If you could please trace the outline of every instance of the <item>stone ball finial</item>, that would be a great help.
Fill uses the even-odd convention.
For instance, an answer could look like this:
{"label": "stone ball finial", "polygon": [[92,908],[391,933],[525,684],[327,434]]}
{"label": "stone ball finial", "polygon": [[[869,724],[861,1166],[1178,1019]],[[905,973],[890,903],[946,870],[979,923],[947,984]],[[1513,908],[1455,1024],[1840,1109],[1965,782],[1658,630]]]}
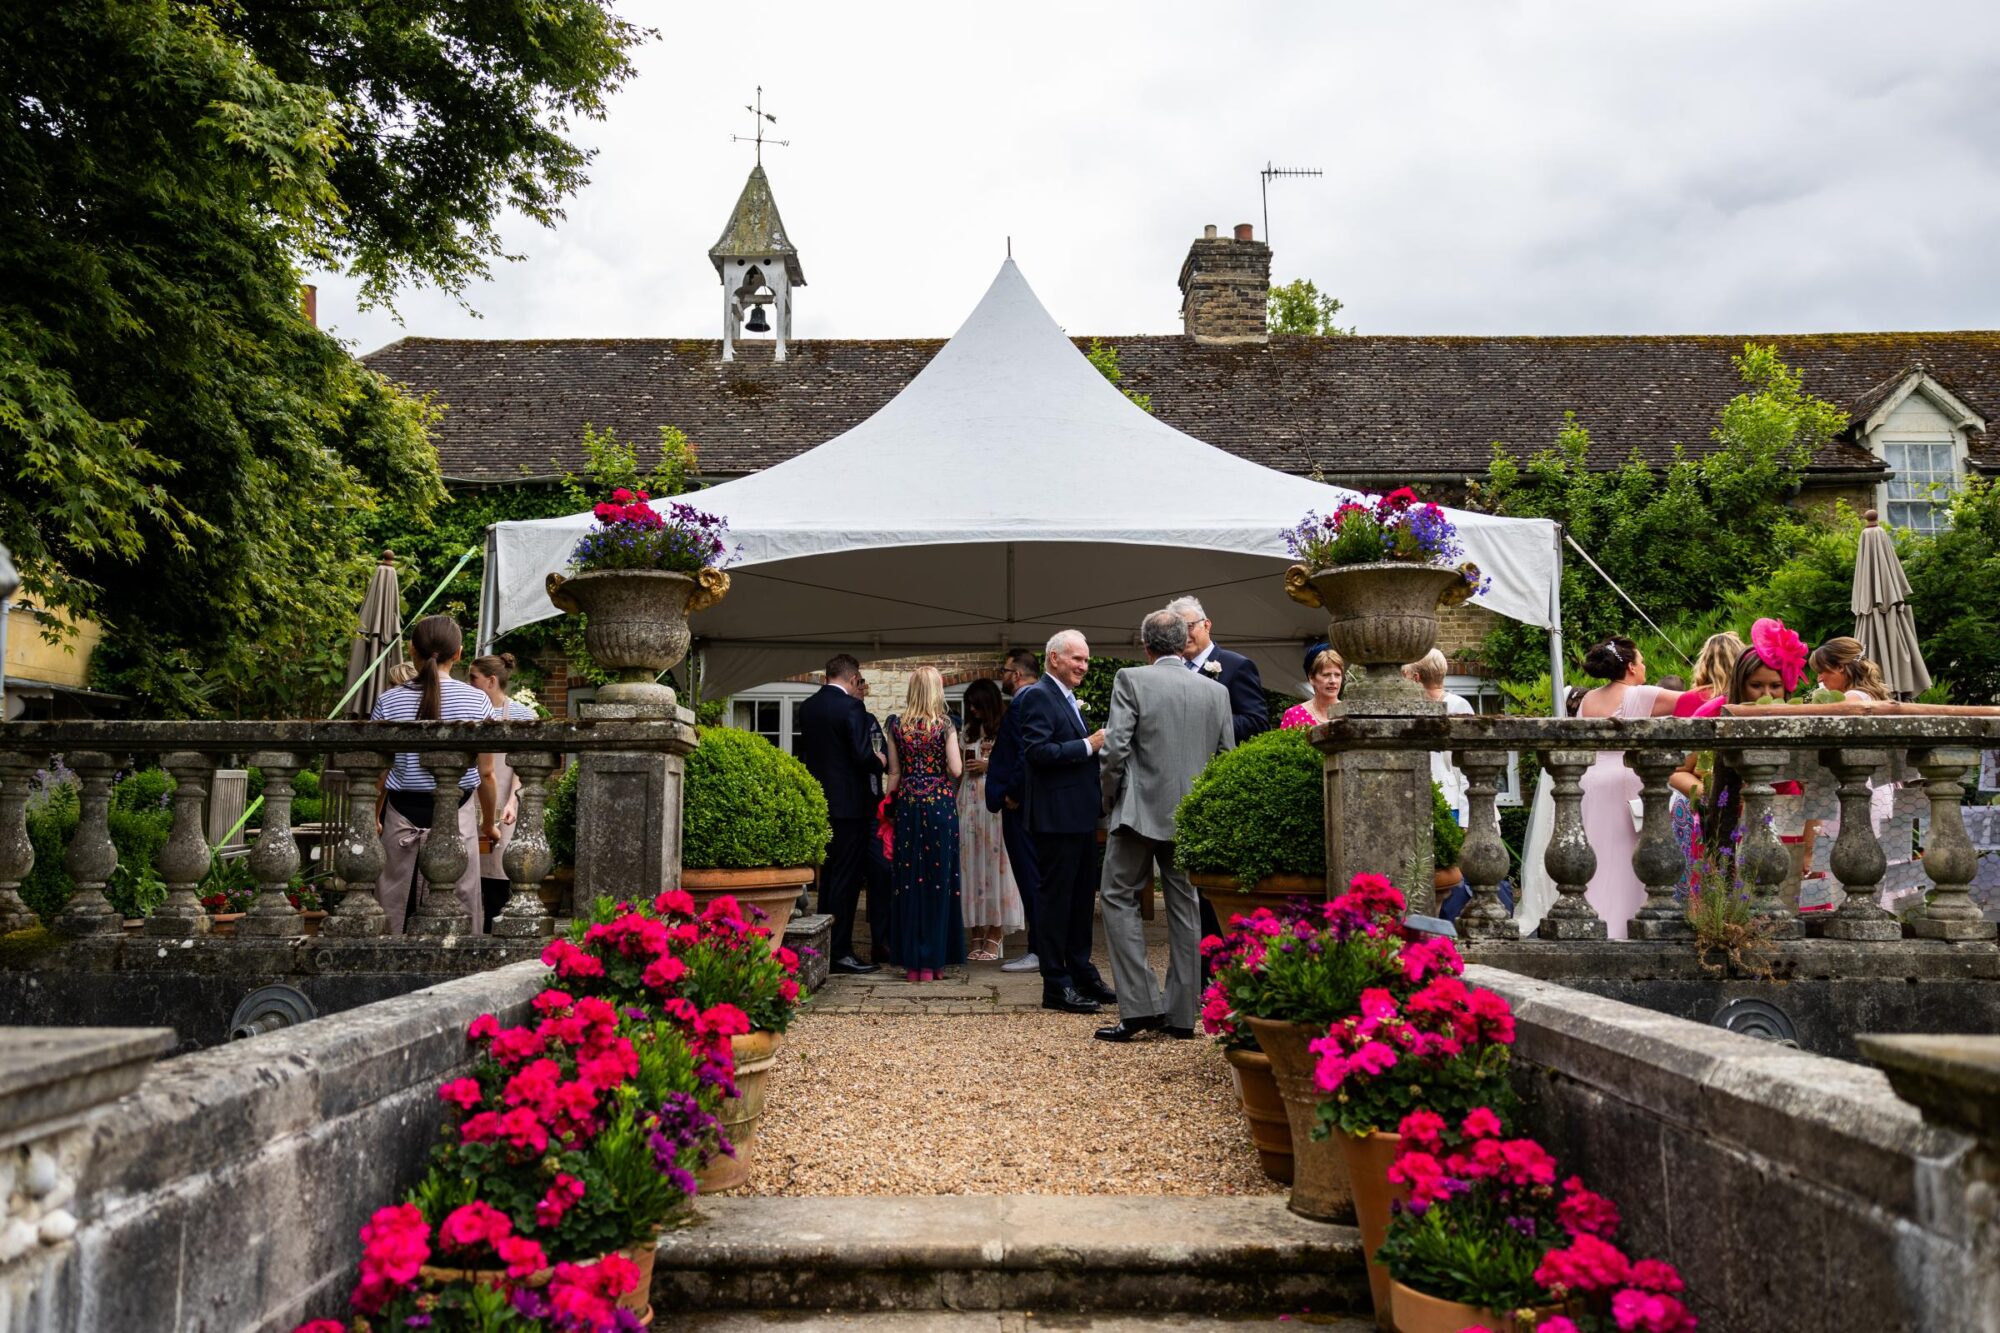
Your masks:
{"label": "stone ball finial", "polygon": [[1870,508],[1864,511],[1863,517],[1866,524],[1870,526],[1875,526],[1878,522],[1878,513],[1874,508]]}

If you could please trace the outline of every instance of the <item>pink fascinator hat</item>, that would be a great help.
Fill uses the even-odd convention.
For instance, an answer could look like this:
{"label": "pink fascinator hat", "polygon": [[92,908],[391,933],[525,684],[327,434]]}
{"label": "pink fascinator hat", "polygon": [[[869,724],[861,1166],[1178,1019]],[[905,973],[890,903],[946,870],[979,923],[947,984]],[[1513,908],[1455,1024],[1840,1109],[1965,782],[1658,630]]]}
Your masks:
{"label": "pink fascinator hat", "polygon": [[1760,618],[1754,622],[1751,632],[1751,646],[1766,664],[1777,670],[1788,693],[1795,689],[1804,673],[1808,659],[1808,649],[1802,638],[1775,618]]}

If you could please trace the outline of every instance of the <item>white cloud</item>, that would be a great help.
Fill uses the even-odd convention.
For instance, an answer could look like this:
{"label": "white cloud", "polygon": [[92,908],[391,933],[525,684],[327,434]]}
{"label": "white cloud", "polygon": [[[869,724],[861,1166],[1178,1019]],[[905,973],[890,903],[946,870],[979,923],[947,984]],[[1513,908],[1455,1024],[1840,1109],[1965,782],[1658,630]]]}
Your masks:
{"label": "white cloud", "polygon": [[451,337],[718,336],[720,291],[706,256],[750,167],[745,103],[759,81],[791,147],[766,150],[767,171],[810,281],[797,302],[798,337],[948,335],[986,286],[1011,234],[1017,258],[1058,320],[1077,332],[1162,332],[1178,328],[1177,267],[1203,223],[1259,222],[1257,168],[1268,160],[1328,173],[1271,187],[1276,277],[1308,276],[1343,299],[1364,333],[1781,331],[1990,327],[2000,295],[1991,221],[2000,202],[2000,10],[1980,4],[1693,3],[1659,6],[1505,3],[1394,5],[1156,3],[670,7],[626,2],[623,12],[662,29],[603,123],[583,127],[601,155],[555,232],[512,220],[506,246],[527,256],[469,294],[479,319],[433,291],[405,293],[401,329],[386,312],[358,312],[345,278],[321,277],[321,319],[364,351],[407,333]]}

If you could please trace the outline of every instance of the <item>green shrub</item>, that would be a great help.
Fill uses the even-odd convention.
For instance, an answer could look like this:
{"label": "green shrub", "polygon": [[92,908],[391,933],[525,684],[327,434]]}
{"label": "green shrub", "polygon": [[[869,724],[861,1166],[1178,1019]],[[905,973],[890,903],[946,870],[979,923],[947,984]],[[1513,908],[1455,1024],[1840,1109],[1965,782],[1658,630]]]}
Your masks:
{"label": "green shrub", "polygon": [[[106,896],[122,915],[131,919],[148,915],[166,896],[165,886],[154,865],[171,832],[172,812],[166,803],[175,783],[158,768],[131,773],[113,788],[107,822],[119,861],[106,886]],[[24,900],[47,922],[59,915],[74,892],[74,884],[63,862],[71,839],[80,821],[79,790],[63,782],[50,788],[46,797],[31,804],[28,813],[28,828],[36,862],[20,888]]]}
{"label": "green shrub", "polygon": [[1261,877],[1274,874],[1325,874],[1325,834],[1322,756],[1308,743],[1306,727],[1268,731],[1213,759],[1199,776],[1176,812],[1176,864],[1189,871],[1234,875],[1246,887]]}
{"label": "green shrub", "polygon": [[572,762],[559,776],[545,807],[545,833],[551,853],[553,867],[573,867],[575,862],[576,801],[579,766]]}
{"label": "green shrub", "polygon": [[692,868],[717,869],[815,866],[822,860],[831,835],[826,799],[819,785],[801,762],[752,732],[718,726],[702,730],[697,748],[687,757],[683,814],[683,864]]}
{"label": "green shrub", "polygon": [[1466,834],[1457,822],[1453,808],[1446,799],[1439,784],[1432,781],[1433,809],[1432,832],[1435,870],[1443,870],[1456,866]]}
{"label": "green shrub", "polygon": [[293,826],[315,823],[323,819],[323,806],[321,776],[317,771],[306,769],[295,775],[293,781],[294,794],[290,818]]}

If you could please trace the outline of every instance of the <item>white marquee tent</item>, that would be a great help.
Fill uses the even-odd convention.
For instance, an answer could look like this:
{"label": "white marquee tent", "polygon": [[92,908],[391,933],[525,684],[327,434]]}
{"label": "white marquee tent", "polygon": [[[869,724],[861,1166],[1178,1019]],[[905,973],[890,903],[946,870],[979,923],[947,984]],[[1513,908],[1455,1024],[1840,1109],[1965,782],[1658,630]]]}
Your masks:
{"label": "white marquee tent", "polygon": [[[895,399],[851,430],[781,464],[693,496],[699,508],[725,517],[739,549],[728,598],[693,622],[709,697],[814,669],[839,650],[870,659],[1042,645],[1056,629],[1082,629],[1097,655],[1134,657],[1141,617],[1180,593],[1201,598],[1221,643],[1254,656],[1270,685],[1300,680],[1301,646],[1324,633],[1324,615],[1287,599],[1280,576],[1289,559],[1280,533],[1313,509],[1323,514],[1353,493],[1257,465],[1180,432],[1133,405],[1075,350],[1009,259],[960,331]],[[1554,523],[1453,512],[1467,553],[1493,580],[1480,602],[1500,614],[1545,627],[1558,622],[1559,540]],[[497,524],[489,528],[480,642],[557,613],[543,586],[594,520],[585,515]]]}

